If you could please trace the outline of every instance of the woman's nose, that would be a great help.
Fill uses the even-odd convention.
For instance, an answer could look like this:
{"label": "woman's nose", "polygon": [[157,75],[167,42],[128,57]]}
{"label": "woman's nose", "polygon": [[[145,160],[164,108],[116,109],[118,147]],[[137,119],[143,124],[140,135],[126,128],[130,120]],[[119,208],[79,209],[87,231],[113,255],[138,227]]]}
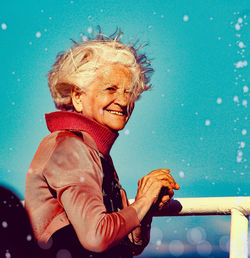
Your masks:
{"label": "woman's nose", "polygon": [[127,93],[123,92],[121,93],[117,93],[115,101],[115,103],[121,105],[119,106],[123,106],[123,107],[128,105],[129,97]]}

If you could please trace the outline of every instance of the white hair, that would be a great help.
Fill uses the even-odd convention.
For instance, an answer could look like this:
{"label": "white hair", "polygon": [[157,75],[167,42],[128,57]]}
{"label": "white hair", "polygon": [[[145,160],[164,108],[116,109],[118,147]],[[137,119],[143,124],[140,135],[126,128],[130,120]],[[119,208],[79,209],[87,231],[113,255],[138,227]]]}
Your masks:
{"label": "white hair", "polygon": [[123,65],[129,68],[132,75],[131,90],[132,94],[131,94],[129,107],[132,107],[135,100],[137,100],[142,92],[147,90],[151,87],[150,80],[150,75],[153,71],[151,64],[143,53],[142,55],[137,55],[137,50],[132,46],[121,43],[118,39],[122,32],[120,31],[109,37],[103,36],[100,31],[96,39],[89,40],[85,42],[75,43],[69,50],[64,53],[58,54],[57,59],[48,75],[48,83],[52,97],[57,108],[63,110],[74,110],[71,97],[71,89],[73,88],[77,91],[84,92],[94,79],[95,78],[97,69],[104,63],[119,64]]}

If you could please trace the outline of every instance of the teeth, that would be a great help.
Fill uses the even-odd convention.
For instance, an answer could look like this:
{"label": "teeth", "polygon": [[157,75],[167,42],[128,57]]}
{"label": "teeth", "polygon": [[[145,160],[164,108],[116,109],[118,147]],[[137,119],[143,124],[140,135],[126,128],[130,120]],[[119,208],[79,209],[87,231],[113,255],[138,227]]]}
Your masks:
{"label": "teeth", "polygon": [[123,115],[123,113],[121,112],[108,110],[110,113],[119,115]]}

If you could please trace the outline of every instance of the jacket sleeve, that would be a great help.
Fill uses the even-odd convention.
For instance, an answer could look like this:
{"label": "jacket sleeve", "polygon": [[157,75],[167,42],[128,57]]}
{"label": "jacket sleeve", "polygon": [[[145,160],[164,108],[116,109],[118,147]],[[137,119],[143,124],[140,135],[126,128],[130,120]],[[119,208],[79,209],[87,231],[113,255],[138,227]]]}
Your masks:
{"label": "jacket sleeve", "polygon": [[130,232],[140,224],[136,211],[133,207],[128,207],[118,212],[108,214],[103,202],[102,191],[102,182],[103,174],[100,159],[96,151],[88,147],[79,137],[71,136],[66,136],[57,138],[55,146],[43,170],[43,174],[47,182],[52,189],[56,191],[58,201],[63,208],[69,220],[73,226],[80,242],[85,249],[97,252],[102,252],[117,244]]}

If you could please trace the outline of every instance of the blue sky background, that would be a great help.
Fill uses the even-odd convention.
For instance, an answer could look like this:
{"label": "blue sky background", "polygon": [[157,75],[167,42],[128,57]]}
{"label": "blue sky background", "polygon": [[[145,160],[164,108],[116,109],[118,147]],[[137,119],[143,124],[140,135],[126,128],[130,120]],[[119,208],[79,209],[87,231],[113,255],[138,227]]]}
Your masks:
{"label": "blue sky background", "polygon": [[[249,170],[249,88],[250,0],[226,0],[177,0],[153,1],[141,0],[113,1],[53,0],[33,1],[32,0],[1,1],[0,18],[0,32],[1,46],[0,51],[1,91],[0,183],[9,187],[23,199],[26,171],[41,140],[48,133],[44,120],[44,114],[55,110],[47,85],[46,75],[54,61],[57,53],[69,48],[72,39],[77,41],[94,33],[99,24],[102,28],[103,32],[108,35],[113,33],[118,25],[124,32],[123,40],[126,44],[140,39],[140,43],[150,43],[143,50],[151,59],[155,72],[152,78],[152,90],[143,94],[142,98],[137,102],[132,118],[120,135],[111,152],[121,182],[130,199],[135,197],[138,179],[152,170],[159,168],[170,168],[181,188],[174,196],[179,197],[249,196]],[[151,242],[143,256],[156,257],[188,257],[188,253],[193,257],[227,257],[230,223],[230,217],[215,217],[160,218],[155,218],[153,224]]]}

